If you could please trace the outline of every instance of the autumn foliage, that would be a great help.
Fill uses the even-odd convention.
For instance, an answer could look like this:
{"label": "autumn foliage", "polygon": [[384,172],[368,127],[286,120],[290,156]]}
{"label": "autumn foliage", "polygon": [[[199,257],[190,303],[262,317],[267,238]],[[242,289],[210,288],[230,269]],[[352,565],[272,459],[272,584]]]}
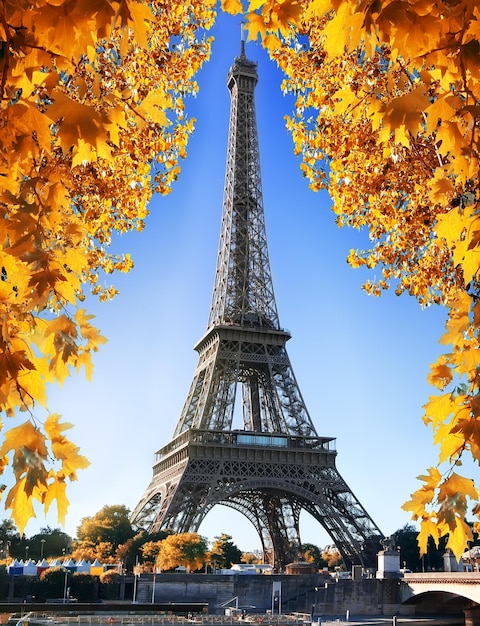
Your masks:
{"label": "autumn foliage", "polygon": [[172,570],[178,567],[183,567],[188,571],[193,571],[203,567],[207,558],[208,544],[207,539],[195,532],[193,533],[182,533],[169,535],[164,539],[159,541],[149,542],[144,545],[142,550],[144,557],[154,557],[154,571],[165,571]]}
{"label": "autumn foliage", "polygon": [[474,0],[380,0],[376,2],[349,0],[270,1],[251,0],[248,15],[250,38],[259,38],[285,74],[283,90],[296,94],[296,112],[286,119],[297,153],[302,155],[302,169],[313,191],[328,186],[338,225],[368,230],[371,247],[367,250],[351,250],[348,260],[353,267],[375,268],[379,279],[367,282],[364,288],[375,296],[392,286],[398,295],[405,292],[417,298],[422,307],[440,303],[448,309],[447,329],[441,340],[447,351],[431,367],[429,382],[438,389],[425,406],[424,422],[432,427],[435,444],[439,445],[439,464],[420,477],[423,484],[404,506],[421,525],[420,546],[425,552],[428,536],[449,535],[448,545],[459,557],[472,533],[464,518],[472,514],[479,520],[479,487],[457,470],[466,453],[480,461],[479,343],[480,321],[479,283],[480,251],[479,185],[480,113],[480,9]]}
{"label": "autumn foliage", "polygon": [[[184,96],[196,92],[195,74],[210,54],[210,41],[203,36],[215,19],[215,0],[184,3],[179,0],[0,0],[1,85],[0,186],[2,252],[0,268],[0,406],[5,417],[27,410],[29,419],[6,433],[0,452],[2,468],[11,454],[16,481],[5,502],[20,530],[33,513],[32,500],[39,500],[46,510],[56,500],[61,521],[67,506],[64,483],[88,463],[63,433],[69,426],[52,413],[42,425],[33,413],[36,405],[47,406],[46,386],[82,368],[91,376],[91,355],[104,340],[81,305],[88,290],[103,300],[115,295],[115,287],[103,286],[105,275],[132,268],[130,256],[113,256],[107,249],[115,233],[142,229],[152,191],[166,193],[178,175],[193,122],[184,113]],[[239,0],[223,0],[221,8],[232,13],[245,12],[250,39],[259,39],[285,74],[283,89],[296,95],[295,114],[285,119],[311,189],[329,188],[338,225],[368,230],[371,247],[350,251],[350,265],[376,269],[379,279],[366,282],[365,290],[377,296],[390,287],[417,298],[421,306],[442,305],[448,309],[447,329],[441,340],[446,352],[432,365],[429,380],[436,391],[426,404],[424,421],[433,429],[434,443],[439,446],[439,463],[420,478],[422,485],[405,506],[421,524],[421,548],[426,549],[428,535],[449,535],[449,546],[458,556],[471,535],[465,517],[480,514],[478,487],[457,469],[466,453],[480,461],[479,301],[480,229],[478,180],[480,115],[480,10],[475,0],[377,0],[253,0],[244,8]]]}
{"label": "autumn foliage", "polygon": [[128,271],[133,264],[128,254],[116,257],[107,250],[114,234],[142,228],[152,191],[166,193],[178,175],[193,122],[184,115],[184,95],[196,92],[195,73],[209,55],[209,42],[200,34],[213,23],[212,1],[188,5],[179,0],[144,2],[133,0],[0,0],[0,193],[2,250],[0,264],[0,407],[5,417],[24,410],[29,415],[26,422],[8,431],[0,451],[2,469],[10,455],[16,482],[6,497],[6,505],[21,532],[34,512],[33,501],[40,501],[46,512],[54,501],[62,523],[68,503],[65,492],[66,480],[76,480],[78,470],[89,464],[63,432],[71,426],[52,413],[42,425],[34,413],[35,406],[47,407],[47,384],[60,383],[73,371],[84,370],[89,378],[92,371],[91,355],[105,341],[81,305],[88,290],[103,300],[115,295],[115,287],[104,285],[106,276],[116,271]]}

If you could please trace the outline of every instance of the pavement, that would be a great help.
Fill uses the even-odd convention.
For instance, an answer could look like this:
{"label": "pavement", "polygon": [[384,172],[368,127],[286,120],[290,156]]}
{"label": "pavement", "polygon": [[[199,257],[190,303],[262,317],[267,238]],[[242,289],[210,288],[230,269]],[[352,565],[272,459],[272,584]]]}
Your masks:
{"label": "pavement", "polygon": [[317,621],[312,622],[312,626],[385,626],[389,625],[396,626],[449,626],[464,625],[464,620],[463,616],[443,616],[439,615],[433,616],[420,616],[367,616],[366,617],[350,616],[347,621],[346,617],[340,618],[334,618],[330,616],[321,619],[320,623]]}

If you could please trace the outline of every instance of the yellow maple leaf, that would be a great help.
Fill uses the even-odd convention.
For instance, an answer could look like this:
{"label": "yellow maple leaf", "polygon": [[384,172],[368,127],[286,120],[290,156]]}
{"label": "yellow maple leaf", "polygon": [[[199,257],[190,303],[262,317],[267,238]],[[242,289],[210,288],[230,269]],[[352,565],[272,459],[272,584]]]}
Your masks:
{"label": "yellow maple leaf", "polygon": [[450,367],[446,362],[446,357],[440,357],[435,364],[431,365],[430,372],[427,377],[430,384],[436,386],[437,388],[442,389],[452,381],[452,371]]}
{"label": "yellow maple leaf", "polygon": [[76,153],[80,153],[76,160],[79,164],[84,161],[90,161],[92,148],[99,154],[111,156],[111,147],[107,142],[108,138],[107,129],[109,121],[106,115],[102,115],[90,107],[76,101],[61,91],[55,91],[53,95],[54,102],[47,107],[46,114],[54,125],[58,124],[57,136],[62,149],[67,153],[73,148]]}
{"label": "yellow maple leaf", "polygon": [[60,416],[56,413],[51,413],[45,421],[44,426],[45,432],[48,438],[52,441],[63,438],[63,431],[71,429],[74,426],[68,422],[60,423]]}
{"label": "yellow maple leaf", "polygon": [[432,133],[443,120],[448,120],[455,114],[455,108],[450,105],[451,96],[437,96],[434,102],[425,108],[425,112],[427,116],[427,133]]}
{"label": "yellow maple leaf", "polygon": [[135,39],[143,48],[148,48],[148,22],[152,22],[154,18],[152,11],[148,3],[140,3],[130,0],[124,0],[124,4],[128,7],[128,21],[129,21],[134,33]]}
{"label": "yellow maple leaf", "polygon": [[463,409],[463,411],[456,414],[453,422],[439,425],[435,430],[433,442],[440,447],[438,459],[440,464],[446,461],[454,462],[463,449],[464,445],[464,438],[452,431],[452,428],[461,417],[462,413],[468,415],[468,409]]}
{"label": "yellow maple leaf", "polygon": [[170,123],[164,109],[170,105],[170,100],[162,90],[151,90],[138,106],[137,109],[142,116],[146,116],[152,121],[161,125],[166,126]]}
{"label": "yellow maple leaf", "polygon": [[469,541],[471,541],[473,537],[470,526],[461,518],[457,518],[454,526],[449,525],[448,532],[448,540],[446,545],[446,549],[451,549],[458,561],[459,560],[465,549]]}
{"label": "yellow maple leaf", "polygon": [[438,151],[445,156],[455,154],[461,154],[465,143],[465,136],[463,130],[457,121],[448,120],[443,122],[437,130],[436,136],[438,143]]}
{"label": "yellow maple leaf", "polygon": [[446,345],[452,344],[453,346],[458,345],[463,345],[464,337],[464,333],[468,330],[470,323],[468,312],[462,312],[462,314],[450,316],[446,324],[446,331],[439,340],[440,343]]}
{"label": "yellow maple leaf", "polygon": [[[329,54],[334,57],[341,55],[345,49],[352,50],[359,44],[362,34],[362,28],[365,18],[363,13],[356,11],[356,7],[348,2],[343,2],[337,7],[335,16],[327,24],[324,29],[325,37],[325,47]],[[317,10],[322,11],[322,7],[319,4]]]}
{"label": "yellow maple leaf", "polygon": [[474,482],[472,479],[464,477],[454,472],[441,484],[440,488],[439,501],[452,497],[457,498],[459,495],[469,497],[474,500],[480,500],[480,493],[476,487]]}
{"label": "yellow maple leaf", "polygon": [[475,249],[465,250],[463,258],[460,263],[463,273],[464,279],[466,284],[470,283],[477,275],[479,271],[480,267],[480,250],[476,248]]}
{"label": "yellow maple leaf", "polygon": [[305,18],[309,19],[313,17],[322,17],[326,14],[333,10],[340,5],[340,2],[332,0],[314,0],[310,2],[307,8]]}
{"label": "yellow maple leaf", "polygon": [[82,469],[86,469],[90,464],[87,458],[79,453],[79,447],[67,439],[63,438],[52,443],[52,451],[56,459],[62,461],[61,473],[72,481],[77,479],[77,470]]}
{"label": "yellow maple leaf", "polygon": [[[428,180],[428,187],[431,191],[431,195],[433,202],[441,202],[445,200],[445,198],[452,198],[454,191],[454,186],[446,168],[437,167],[433,176]],[[437,216],[437,218],[441,216]]]}
{"label": "yellow maple leaf", "polygon": [[428,543],[429,536],[434,539],[436,545],[438,545],[439,535],[437,525],[435,521],[434,521],[429,517],[425,519],[421,519],[420,524],[420,531],[417,536],[417,540],[420,551],[420,556],[427,553]]}
{"label": "yellow maple leaf", "polygon": [[47,514],[53,501],[56,501],[58,520],[60,524],[65,525],[65,519],[69,504],[69,501],[66,495],[66,485],[64,480],[60,479],[56,479],[48,485],[44,493],[44,509]]}
{"label": "yellow maple leaf", "polygon": [[221,0],[221,9],[227,13],[235,15],[244,12],[243,6],[241,0]]}
{"label": "yellow maple leaf", "polygon": [[45,445],[45,436],[29,421],[27,421],[17,427],[8,430],[5,434],[5,438],[0,450],[0,457],[5,456],[9,450],[17,450],[22,447],[37,452],[41,457],[46,458],[47,456],[47,449]]}
{"label": "yellow maple leaf", "polygon": [[254,12],[251,12],[246,15],[247,22],[246,27],[248,34],[248,40],[252,41],[256,40],[259,35],[262,40],[266,36],[267,30],[264,20],[262,16]]}
{"label": "yellow maple leaf", "polygon": [[422,487],[411,494],[411,499],[403,504],[401,508],[406,511],[411,511],[413,519],[424,518],[426,514],[425,504],[426,505],[430,504],[441,479],[441,475],[438,469],[432,467],[428,469],[428,475],[424,475],[418,476],[418,480],[421,480],[424,484]]}
{"label": "yellow maple leaf", "polygon": [[76,480],[77,476],[77,469],[84,469],[90,465],[89,461],[84,456],[79,454],[79,448],[65,437],[64,431],[72,428],[72,424],[68,423],[60,423],[60,415],[53,413],[47,417],[44,427],[47,437],[52,441],[52,452],[55,458],[62,462],[62,467],[61,472],[65,478],[66,476],[71,480]]}
{"label": "yellow maple leaf", "polygon": [[434,423],[434,426],[445,422],[457,407],[457,402],[451,393],[447,393],[440,395],[430,396],[429,401],[424,405],[425,413],[424,422],[427,423],[431,421]]}
{"label": "yellow maple leaf", "polygon": [[425,86],[419,85],[409,92],[393,99],[380,107],[383,128],[379,134],[380,141],[387,142],[391,133],[397,131],[402,131],[406,137],[408,132],[416,136],[421,127],[423,120],[422,112],[429,103],[429,99],[425,92]]}
{"label": "yellow maple leaf", "polygon": [[443,237],[448,244],[451,245],[459,240],[461,235],[465,228],[465,219],[459,208],[457,207],[442,215],[437,215],[437,224],[435,228],[436,232],[439,237]]}
{"label": "yellow maple leaf", "polygon": [[26,489],[26,478],[22,478],[11,488],[7,496],[4,508],[11,509],[11,516],[21,536],[22,535],[29,520],[32,518],[36,517],[33,506],[33,502]]}

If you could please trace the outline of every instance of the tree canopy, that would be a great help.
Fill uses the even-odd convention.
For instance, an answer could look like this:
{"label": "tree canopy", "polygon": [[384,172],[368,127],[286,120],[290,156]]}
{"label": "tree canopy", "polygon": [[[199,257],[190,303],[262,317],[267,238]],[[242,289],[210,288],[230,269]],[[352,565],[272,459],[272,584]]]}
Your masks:
{"label": "tree canopy", "polygon": [[438,390],[425,404],[424,422],[432,427],[434,444],[439,446],[438,464],[419,477],[423,484],[404,506],[420,524],[419,544],[425,553],[429,534],[437,541],[448,534],[448,545],[459,557],[472,533],[465,519],[470,504],[478,520],[480,492],[472,479],[459,473],[462,458],[468,453],[477,463],[480,459],[479,346],[479,226],[478,207],[480,63],[480,12],[476,1],[436,2],[429,0],[381,0],[375,3],[353,0],[313,0],[301,3],[290,0],[250,2],[247,18],[250,38],[259,38],[285,74],[283,90],[296,94],[296,115],[285,118],[297,153],[302,155],[302,169],[312,189],[329,188],[338,225],[368,230],[371,246],[369,250],[351,250],[348,260],[352,266],[374,269],[379,278],[367,281],[363,288],[376,296],[392,286],[397,294],[409,293],[423,306],[441,304],[449,310],[446,331],[440,340],[447,350],[431,367],[429,382]]}
{"label": "tree canopy", "polygon": [[242,556],[242,552],[232,540],[232,536],[222,532],[221,535],[215,537],[209,554],[210,562],[214,564],[215,569],[220,568],[229,568],[236,563],[240,563]]}
{"label": "tree canopy", "polygon": [[109,543],[114,550],[135,536],[135,532],[132,528],[129,518],[129,509],[123,505],[105,505],[102,509],[93,516],[83,518],[77,530],[77,539],[81,542],[89,542],[94,545],[104,542]]}
{"label": "tree canopy", "polygon": [[[27,411],[27,421],[5,431],[0,453],[2,469],[10,453],[15,480],[4,501],[21,533],[33,513],[33,500],[39,501],[47,512],[54,501],[62,522],[67,508],[66,486],[88,462],[64,432],[71,426],[52,411],[42,425],[35,413],[36,406],[47,407],[47,384],[62,381],[73,371],[92,373],[91,356],[105,340],[81,305],[88,290],[103,300],[115,295],[114,286],[102,286],[107,275],[132,268],[131,257],[108,252],[113,234],[142,228],[152,192],[167,193],[178,176],[194,121],[185,114],[185,96],[196,92],[195,74],[210,55],[210,41],[205,34],[214,22],[216,1],[143,0],[0,0],[1,79],[0,192],[2,248],[0,270],[0,408],[5,417]],[[367,281],[364,288],[375,296],[390,288],[415,297],[421,306],[443,305],[449,313],[445,332],[440,340],[446,351],[431,367],[429,380],[435,391],[426,404],[424,418],[439,449],[438,465],[427,469],[421,486],[404,506],[420,524],[419,545],[424,553],[429,536],[448,536],[448,546],[458,557],[473,534],[465,518],[470,505],[478,528],[480,493],[477,484],[458,470],[465,455],[480,460],[479,294],[479,193],[480,10],[476,1],[380,0],[374,3],[354,0],[253,0],[245,7],[239,0],[222,0],[223,11],[245,14],[250,39],[259,39],[286,76],[282,88],[296,95],[296,111],[285,120],[310,188],[329,188],[338,225],[368,230],[371,246],[366,250],[351,250],[349,264],[376,270],[378,278]]]}
{"label": "tree canopy", "polygon": [[172,570],[178,567],[185,567],[187,571],[196,570],[202,568],[207,560],[208,546],[208,540],[197,533],[180,533],[169,535],[163,540],[146,543],[143,547],[143,553],[146,558],[153,559],[154,567],[162,571]]}
{"label": "tree canopy", "polygon": [[80,306],[89,290],[103,301],[116,294],[114,286],[104,286],[105,277],[116,271],[127,271],[133,266],[129,255],[114,255],[107,251],[113,234],[142,229],[152,191],[167,193],[178,174],[193,123],[184,113],[184,97],[198,89],[193,77],[210,54],[210,43],[201,33],[213,23],[213,0],[186,4],[181,1],[102,0],[14,1],[0,1],[0,124],[0,238],[2,245],[0,269],[0,410],[10,417],[19,410],[31,413],[27,421],[7,431],[0,450],[1,468],[7,463],[7,453],[12,453],[15,482],[4,502],[21,533],[34,512],[33,501],[38,500],[46,511],[56,502],[59,520],[63,523],[68,503],[65,484],[89,463],[63,432],[71,426],[52,411],[43,424],[33,412],[36,406],[48,407],[46,389],[50,382],[62,383],[71,372],[83,369],[90,378],[92,371],[91,356],[105,340],[91,322],[91,316]]}

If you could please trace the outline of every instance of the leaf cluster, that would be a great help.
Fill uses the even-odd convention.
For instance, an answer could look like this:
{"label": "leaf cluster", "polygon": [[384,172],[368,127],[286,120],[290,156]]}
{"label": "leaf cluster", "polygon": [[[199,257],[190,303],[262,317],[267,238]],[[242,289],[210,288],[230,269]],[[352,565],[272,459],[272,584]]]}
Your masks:
{"label": "leaf cluster", "polygon": [[448,546],[459,557],[472,534],[465,518],[470,505],[478,521],[480,492],[472,480],[457,473],[465,453],[480,462],[479,313],[478,307],[480,255],[479,189],[480,121],[480,10],[476,1],[438,2],[431,0],[381,0],[375,3],[353,0],[251,0],[247,10],[249,38],[259,39],[285,74],[283,90],[296,96],[295,113],[285,119],[304,173],[312,190],[328,187],[338,225],[367,231],[371,246],[366,250],[351,250],[347,261],[353,266],[374,270],[378,277],[365,283],[365,291],[376,296],[393,286],[397,294],[409,293],[423,306],[442,304],[448,311],[447,329],[440,342],[451,349],[432,364],[429,381],[442,392],[428,400],[424,421],[432,427],[434,443],[439,446],[439,465],[420,478],[423,485],[404,506],[421,525],[420,546],[425,553],[428,537],[448,536]]}
{"label": "leaf cluster", "polygon": [[30,412],[28,421],[7,432],[0,453],[0,470],[4,470],[10,454],[16,481],[5,502],[21,533],[34,513],[32,501],[40,502],[45,512],[56,502],[59,521],[63,522],[68,504],[64,485],[89,463],[63,433],[69,427],[52,414],[44,425],[32,414],[35,406],[47,407],[46,387],[51,383],[61,383],[74,371],[84,370],[89,378],[92,372],[92,355],[105,340],[91,322],[92,317],[80,307],[89,291],[104,301],[117,293],[114,287],[105,285],[105,276],[132,268],[131,256],[108,252],[113,234],[142,229],[152,191],[167,193],[178,176],[194,121],[184,115],[184,98],[197,92],[194,75],[210,55],[210,41],[202,34],[214,23],[214,0],[201,2],[122,0],[0,0],[0,215],[0,411],[10,417],[19,410]]}

